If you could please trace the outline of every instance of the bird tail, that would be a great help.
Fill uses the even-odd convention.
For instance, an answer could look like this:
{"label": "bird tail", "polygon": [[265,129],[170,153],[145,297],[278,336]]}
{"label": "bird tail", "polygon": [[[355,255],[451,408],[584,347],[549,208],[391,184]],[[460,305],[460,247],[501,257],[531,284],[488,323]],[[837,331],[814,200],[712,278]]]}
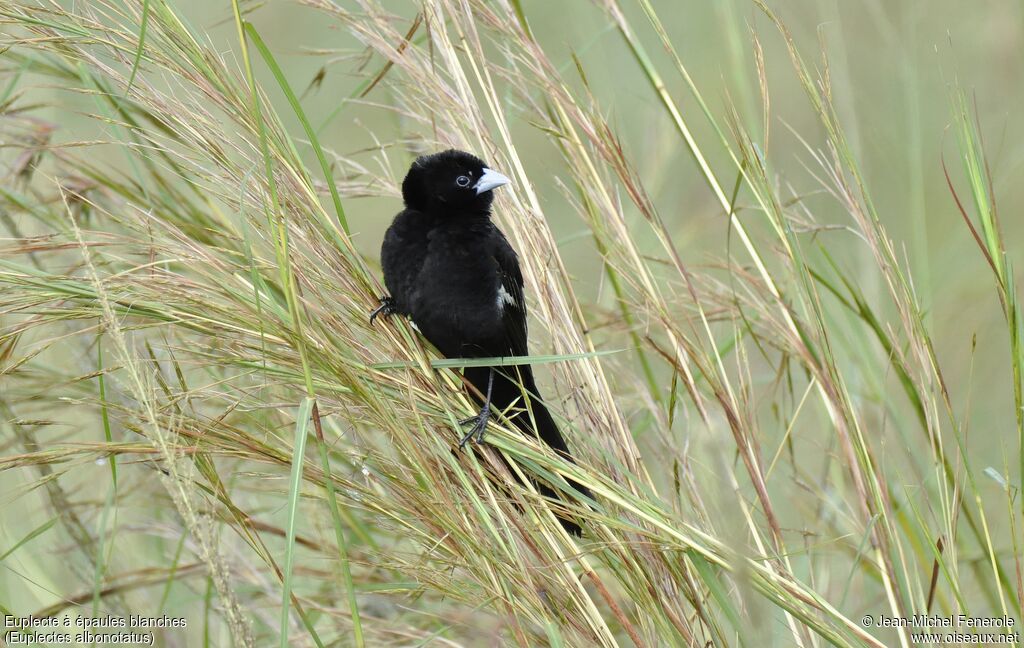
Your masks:
{"label": "bird tail", "polygon": [[[491,411],[504,411],[515,402],[515,407],[507,413],[509,421],[524,434],[533,437],[538,437],[567,461],[575,462],[558,427],[537,390],[531,367],[527,365],[496,367],[491,395]],[[482,393],[486,393],[489,368],[467,368],[465,377]],[[579,523],[572,519],[559,515],[562,526],[573,535],[582,535]],[[543,496],[559,500],[559,492],[546,484],[533,481],[535,485]],[[594,495],[586,486],[567,478],[569,486],[592,500]],[[530,398],[524,400],[524,388]]]}

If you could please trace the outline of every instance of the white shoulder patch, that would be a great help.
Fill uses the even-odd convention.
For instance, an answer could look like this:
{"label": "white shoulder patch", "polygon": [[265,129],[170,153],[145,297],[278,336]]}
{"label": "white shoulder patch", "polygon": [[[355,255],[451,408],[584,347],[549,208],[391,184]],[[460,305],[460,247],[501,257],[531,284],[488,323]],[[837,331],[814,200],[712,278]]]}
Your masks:
{"label": "white shoulder patch", "polygon": [[496,304],[499,310],[503,310],[505,306],[513,306],[517,305],[514,297],[505,289],[504,285],[499,285],[497,295]]}

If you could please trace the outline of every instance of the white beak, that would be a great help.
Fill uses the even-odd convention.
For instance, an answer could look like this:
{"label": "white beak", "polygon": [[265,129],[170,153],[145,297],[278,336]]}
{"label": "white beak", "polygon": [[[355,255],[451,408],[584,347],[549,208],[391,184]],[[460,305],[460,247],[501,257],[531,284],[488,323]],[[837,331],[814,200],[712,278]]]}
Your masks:
{"label": "white beak", "polygon": [[509,178],[489,168],[483,168],[483,174],[474,186],[477,196],[485,192],[510,183],[511,181]]}

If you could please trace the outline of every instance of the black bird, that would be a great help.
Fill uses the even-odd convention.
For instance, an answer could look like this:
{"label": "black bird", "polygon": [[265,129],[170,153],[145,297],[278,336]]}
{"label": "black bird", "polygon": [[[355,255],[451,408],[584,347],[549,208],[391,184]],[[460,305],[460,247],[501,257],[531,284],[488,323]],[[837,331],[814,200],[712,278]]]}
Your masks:
{"label": "black bird", "polygon": [[[385,284],[391,296],[380,297],[380,306],[370,316],[401,314],[409,317],[416,328],[447,358],[527,356],[527,316],[522,277],[517,255],[501,231],[490,220],[493,189],[511,182],[507,177],[487,167],[482,160],[466,152],[450,150],[417,158],[401,185],[405,208],[395,218],[385,235],[380,256]],[[505,411],[509,421],[525,434],[538,437],[568,460],[572,460],[562,435],[539,395],[530,365],[492,367],[466,367],[464,379],[477,389],[473,396],[482,406],[477,416],[461,422],[473,426],[461,439],[460,448],[473,439],[480,443],[492,414]],[[576,522],[562,518],[563,527],[579,536],[580,530]],[[539,489],[546,497],[557,497],[554,489],[540,483]],[[590,498],[589,489],[571,480],[569,485]]]}

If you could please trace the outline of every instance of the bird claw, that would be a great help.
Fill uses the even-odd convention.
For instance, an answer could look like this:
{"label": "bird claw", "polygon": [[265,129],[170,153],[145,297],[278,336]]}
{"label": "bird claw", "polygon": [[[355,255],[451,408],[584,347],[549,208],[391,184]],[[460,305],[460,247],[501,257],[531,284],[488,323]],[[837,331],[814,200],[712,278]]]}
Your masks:
{"label": "bird claw", "polygon": [[374,321],[378,316],[387,317],[397,312],[393,297],[385,295],[379,298],[380,306],[371,312],[369,318],[369,323],[373,326]]}
{"label": "bird claw", "polygon": [[459,421],[460,426],[473,423],[473,427],[462,437],[459,443],[460,451],[470,440],[474,440],[478,444],[482,442],[490,416],[490,408],[488,403],[481,410],[478,415]]}

